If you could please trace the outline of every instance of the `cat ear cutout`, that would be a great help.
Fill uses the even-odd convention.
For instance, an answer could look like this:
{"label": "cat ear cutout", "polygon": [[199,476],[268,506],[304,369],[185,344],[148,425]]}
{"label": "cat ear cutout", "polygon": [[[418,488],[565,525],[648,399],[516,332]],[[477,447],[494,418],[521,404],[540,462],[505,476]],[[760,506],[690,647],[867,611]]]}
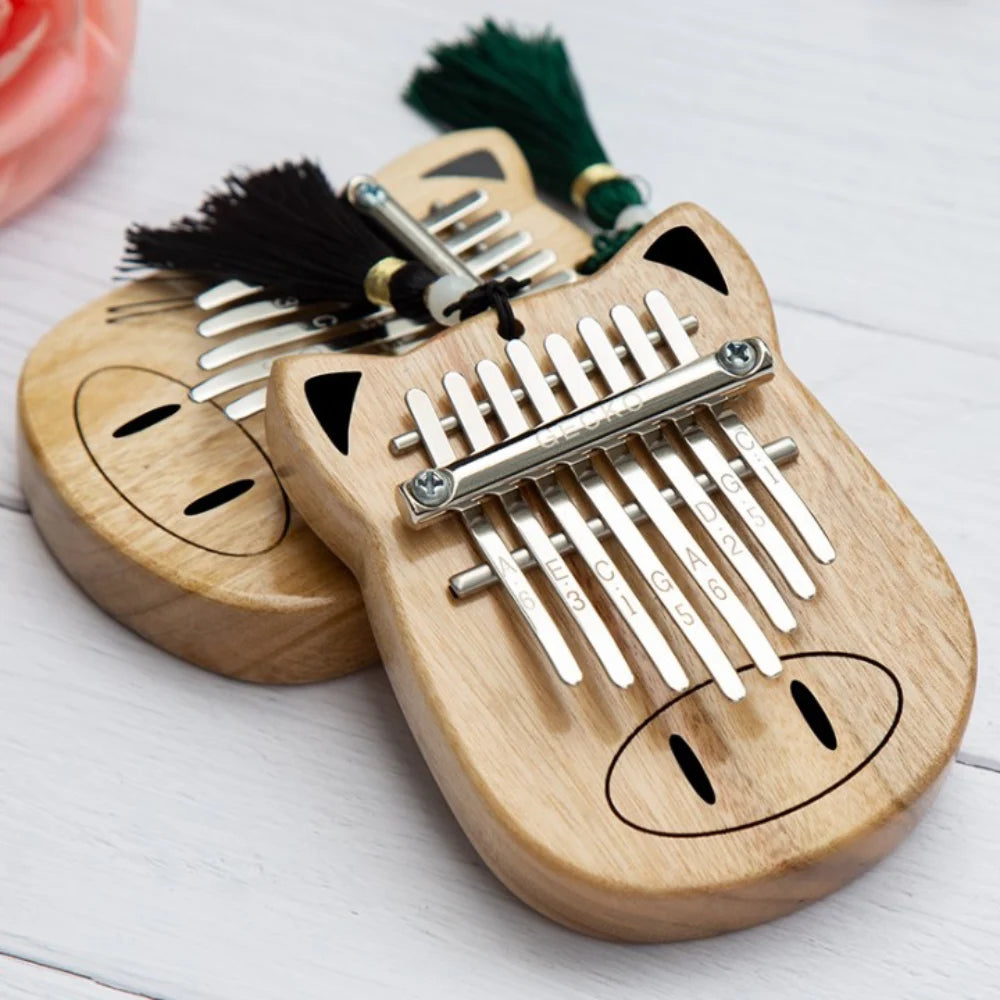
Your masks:
{"label": "cat ear cutout", "polygon": [[728,285],[715,260],[704,243],[694,230],[687,226],[677,226],[657,237],[644,253],[644,259],[681,271],[709,286],[724,295],[729,295]]}
{"label": "cat ear cutout", "polygon": [[340,453],[347,457],[349,450],[349,430],[352,411],[362,372],[350,371],[331,373],[313,376],[306,381],[304,387],[306,399],[316,419],[327,436]]}
{"label": "cat ear cutout", "polygon": [[504,180],[505,174],[500,162],[489,149],[481,148],[464,154],[439,165],[421,174],[421,178],[444,177],[462,177]]}

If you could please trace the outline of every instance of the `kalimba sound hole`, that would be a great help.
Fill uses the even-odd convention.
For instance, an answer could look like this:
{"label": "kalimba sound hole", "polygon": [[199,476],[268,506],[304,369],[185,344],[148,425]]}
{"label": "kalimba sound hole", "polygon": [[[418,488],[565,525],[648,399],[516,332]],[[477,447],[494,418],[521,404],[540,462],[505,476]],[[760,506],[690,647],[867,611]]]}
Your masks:
{"label": "kalimba sound hole", "polygon": [[200,497],[186,506],[183,513],[188,516],[193,516],[207,512],[225,504],[248,492],[254,485],[254,479],[241,479],[229,483]]}
{"label": "kalimba sound hole", "polygon": [[170,417],[180,410],[180,404],[175,403],[155,407],[144,412],[124,423],[114,430],[112,434],[113,438],[122,438],[142,431]]}
{"label": "kalimba sound hole", "polygon": [[834,751],[837,747],[837,738],[830,719],[812,692],[805,684],[798,680],[792,680],[790,687],[791,693],[796,705],[804,719],[820,743],[828,749]]}
{"label": "kalimba sound hole", "polygon": [[668,740],[675,759],[682,772],[694,791],[706,804],[713,805],[716,801],[716,794],[709,778],[696,754],[683,737],[673,733]]}

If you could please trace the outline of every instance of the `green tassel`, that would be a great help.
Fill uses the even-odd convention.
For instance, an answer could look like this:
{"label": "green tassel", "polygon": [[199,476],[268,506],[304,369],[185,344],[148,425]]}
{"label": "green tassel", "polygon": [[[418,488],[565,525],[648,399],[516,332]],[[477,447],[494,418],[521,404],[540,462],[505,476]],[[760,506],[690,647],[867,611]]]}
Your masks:
{"label": "green tassel", "polygon": [[576,265],[576,270],[583,275],[589,275],[594,273],[606,263],[642,228],[639,224],[630,227],[597,234],[593,239],[594,253],[583,261]]}
{"label": "green tassel", "polygon": [[589,218],[602,229],[611,229],[620,212],[626,207],[643,203],[643,196],[634,182],[627,178],[618,178],[594,186],[588,194],[585,203],[585,211]]}
{"label": "green tassel", "polygon": [[[591,164],[608,162],[608,157],[590,122],[583,96],[562,41],[547,30],[535,36],[520,35],[512,28],[504,29],[488,18],[481,27],[472,29],[467,40],[432,47],[433,68],[417,70],[405,92],[404,100],[424,116],[451,128],[498,127],[508,132],[522,149],[540,189],[558,199],[569,202],[572,183]],[[631,179],[618,178],[595,185],[589,192],[584,207],[589,218],[601,229],[610,229],[625,206],[643,204],[643,196]],[[593,260],[605,252],[596,246]]]}

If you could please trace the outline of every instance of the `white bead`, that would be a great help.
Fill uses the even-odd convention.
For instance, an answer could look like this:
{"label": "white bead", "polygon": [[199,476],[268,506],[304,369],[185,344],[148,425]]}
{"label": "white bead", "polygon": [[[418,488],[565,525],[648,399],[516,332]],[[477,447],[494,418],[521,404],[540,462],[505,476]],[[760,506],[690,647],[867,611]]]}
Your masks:
{"label": "white bead", "polygon": [[622,230],[631,228],[637,225],[643,225],[651,219],[653,214],[650,209],[646,204],[639,204],[635,205],[628,205],[619,213],[615,220],[614,228],[617,230]]}
{"label": "white bead", "polygon": [[447,307],[458,301],[467,292],[476,286],[475,281],[470,278],[454,275],[444,275],[433,282],[424,290],[424,301],[428,311],[437,323],[444,326],[456,325],[460,320],[457,309],[445,317],[444,311]]}

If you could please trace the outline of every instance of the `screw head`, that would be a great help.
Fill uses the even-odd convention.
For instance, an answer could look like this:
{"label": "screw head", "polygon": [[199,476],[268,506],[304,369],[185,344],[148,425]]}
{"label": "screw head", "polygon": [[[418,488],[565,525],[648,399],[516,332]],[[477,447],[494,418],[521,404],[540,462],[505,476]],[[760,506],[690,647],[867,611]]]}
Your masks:
{"label": "screw head", "polygon": [[752,343],[741,340],[724,343],[717,353],[717,358],[721,366],[730,373],[738,376],[745,375],[752,371],[758,361],[758,351]]}
{"label": "screw head", "polygon": [[453,487],[453,481],[447,470],[425,469],[415,475],[409,484],[411,493],[415,499],[425,507],[436,507],[442,505],[451,495]]}
{"label": "screw head", "polygon": [[356,203],[364,207],[374,207],[383,204],[386,200],[386,191],[378,184],[371,181],[363,181],[354,188],[354,194]]}

